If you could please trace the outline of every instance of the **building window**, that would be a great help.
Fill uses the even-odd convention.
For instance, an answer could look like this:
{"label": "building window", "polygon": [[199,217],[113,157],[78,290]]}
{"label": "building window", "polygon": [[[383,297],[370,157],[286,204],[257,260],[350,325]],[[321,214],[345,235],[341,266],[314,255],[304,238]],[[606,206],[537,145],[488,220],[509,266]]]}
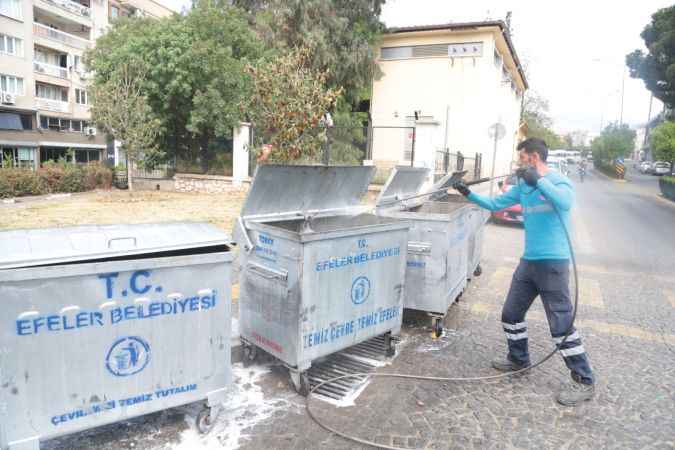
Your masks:
{"label": "building window", "polygon": [[88,104],[87,97],[87,92],[84,90],[75,88],[76,98],[76,102],[77,104],[86,105]]}
{"label": "building window", "polygon": [[115,19],[119,17],[120,13],[119,9],[117,6],[111,5],[110,8],[110,17],[111,19]]}
{"label": "building window", "polygon": [[16,95],[24,95],[24,83],[23,78],[21,78],[9,75],[4,75],[0,74],[0,91]]}
{"label": "building window", "polygon": [[42,147],[40,154],[40,162],[43,163],[49,161],[57,161],[61,159],[71,162],[82,163],[84,164],[101,160],[101,151],[92,149],[76,149],[72,150],[64,147]]}
{"label": "building window", "polygon": [[0,0],[0,15],[4,15],[18,20],[22,19],[22,0]]}
{"label": "building window", "polygon": [[35,161],[36,151],[34,148],[24,147],[0,147],[0,167],[35,168]]}
{"label": "building window", "polygon": [[3,53],[19,57],[23,57],[23,43],[22,39],[17,38],[10,36],[0,34],[0,53]]}
{"label": "building window", "polygon": [[40,128],[56,131],[82,132],[87,125],[87,121],[73,119],[63,118],[41,115],[40,118]]}
{"label": "building window", "polygon": [[503,66],[502,69],[502,82],[507,83],[511,83],[512,81],[511,75],[505,66]]}
{"label": "building window", "polygon": [[75,161],[78,163],[89,163],[91,162],[100,161],[100,151],[96,150],[83,150],[75,149]]}
{"label": "building window", "polygon": [[60,101],[64,102],[68,102],[68,89],[64,87],[53,85],[41,83],[36,83],[36,97],[44,99]]}
{"label": "building window", "polygon": [[497,49],[494,49],[494,64],[497,69],[501,69],[502,63],[502,58]]}
{"label": "building window", "polygon": [[414,46],[386,47],[381,48],[380,53],[380,59],[385,60],[435,57],[478,57],[482,56],[483,46],[483,42],[470,42],[466,43],[458,43],[436,44]]}

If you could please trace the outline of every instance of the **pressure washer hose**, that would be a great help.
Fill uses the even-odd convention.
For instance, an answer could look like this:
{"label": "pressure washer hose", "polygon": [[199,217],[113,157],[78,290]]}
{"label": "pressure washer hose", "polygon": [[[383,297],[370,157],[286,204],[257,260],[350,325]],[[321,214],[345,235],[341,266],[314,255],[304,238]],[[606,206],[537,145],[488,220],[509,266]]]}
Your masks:
{"label": "pressure washer hose", "polygon": [[393,450],[411,450],[407,448],[390,446],[353,436],[332,427],[323,422],[315,416],[310,406],[310,401],[314,392],[324,385],[341,379],[377,377],[444,382],[474,382],[487,381],[505,378],[529,371],[541,365],[552,357],[557,352],[561,345],[565,343],[572,331],[576,317],[579,297],[578,276],[575,255],[570,235],[564,221],[557,208],[552,206],[558,217],[564,230],[570,252],[573,268],[575,292],[574,306],[571,323],[560,344],[541,360],[529,366],[519,370],[500,374],[474,377],[439,377],[392,373],[357,373],[339,376],[323,381],[310,389],[306,399],[305,405],[308,416],[317,424],[328,431],[356,443],[382,449]]}

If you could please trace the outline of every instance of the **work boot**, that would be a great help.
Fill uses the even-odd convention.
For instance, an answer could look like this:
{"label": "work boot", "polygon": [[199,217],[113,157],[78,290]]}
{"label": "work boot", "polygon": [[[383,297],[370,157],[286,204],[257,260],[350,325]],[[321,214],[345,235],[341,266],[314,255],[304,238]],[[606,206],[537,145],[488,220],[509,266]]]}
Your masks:
{"label": "work boot", "polygon": [[557,397],[557,402],[565,406],[576,406],[584,401],[590,400],[594,397],[595,391],[595,384],[584,384],[574,378],[562,388]]}
{"label": "work boot", "polygon": [[517,371],[525,368],[530,366],[529,363],[521,365],[514,362],[507,358],[499,358],[492,360],[491,366],[498,370],[507,372],[510,371]]}

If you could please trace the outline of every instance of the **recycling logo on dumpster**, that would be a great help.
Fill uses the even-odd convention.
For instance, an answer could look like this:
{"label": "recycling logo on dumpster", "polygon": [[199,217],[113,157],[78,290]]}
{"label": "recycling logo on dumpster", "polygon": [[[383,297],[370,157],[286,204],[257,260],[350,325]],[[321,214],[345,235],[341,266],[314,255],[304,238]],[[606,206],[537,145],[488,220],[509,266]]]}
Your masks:
{"label": "recycling logo on dumpster", "polygon": [[115,376],[121,377],[133,375],[142,371],[148,365],[150,358],[150,347],[148,343],[140,337],[134,336],[126,336],[115,341],[109,350],[106,357],[106,366],[109,372]]}
{"label": "recycling logo on dumpster", "polygon": [[362,304],[368,299],[370,292],[371,288],[371,284],[368,278],[364,276],[360,276],[354,280],[351,290],[351,296],[352,302],[356,305]]}

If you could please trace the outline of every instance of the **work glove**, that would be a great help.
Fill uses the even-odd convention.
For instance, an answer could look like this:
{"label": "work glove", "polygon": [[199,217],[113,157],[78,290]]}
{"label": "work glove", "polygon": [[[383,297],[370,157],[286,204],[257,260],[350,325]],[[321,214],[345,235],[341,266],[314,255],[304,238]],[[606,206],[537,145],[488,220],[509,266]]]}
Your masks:
{"label": "work glove", "polygon": [[467,197],[471,192],[467,185],[462,181],[461,180],[456,182],[451,186],[457,191],[464,196]]}
{"label": "work glove", "polygon": [[538,181],[541,177],[534,166],[530,166],[526,168],[521,168],[516,171],[517,176],[525,181],[525,183],[532,187],[536,187]]}

